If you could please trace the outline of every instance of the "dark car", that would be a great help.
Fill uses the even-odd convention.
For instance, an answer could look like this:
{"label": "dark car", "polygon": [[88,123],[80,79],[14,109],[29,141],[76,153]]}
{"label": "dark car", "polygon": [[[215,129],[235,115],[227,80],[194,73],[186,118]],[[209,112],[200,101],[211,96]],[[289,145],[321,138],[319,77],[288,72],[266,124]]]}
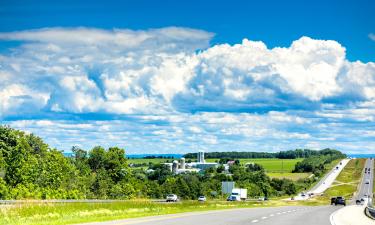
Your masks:
{"label": "dark car", "polygon": [[335,204],[336,200],[336,197],[332,197],[331,200],[331,205]]}
{"label": "dark car", "polygon": [[335,205],[342,205],[346,206],[346,201],[344,197],[338,196],[337,198],[336,196]]}

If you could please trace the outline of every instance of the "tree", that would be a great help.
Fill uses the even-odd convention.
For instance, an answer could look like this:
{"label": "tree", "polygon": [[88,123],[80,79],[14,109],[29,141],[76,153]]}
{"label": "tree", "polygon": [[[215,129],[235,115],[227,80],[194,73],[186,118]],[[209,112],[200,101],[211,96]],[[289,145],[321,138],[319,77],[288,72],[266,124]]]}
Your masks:
{"label": "tree", "polygon": [[90,166],[91,169],[95,172],[99,170],[99,169],[103,169],[105,165],[106,155],[105,149],[100,146],[95,146],[89,153],[89,157],[88,162]]}

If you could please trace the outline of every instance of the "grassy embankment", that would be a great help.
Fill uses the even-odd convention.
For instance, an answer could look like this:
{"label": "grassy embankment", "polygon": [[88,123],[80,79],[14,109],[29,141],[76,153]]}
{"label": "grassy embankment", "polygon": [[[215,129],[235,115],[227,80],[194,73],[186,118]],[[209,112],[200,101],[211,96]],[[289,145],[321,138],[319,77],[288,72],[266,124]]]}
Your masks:
{"label": "grassy embankment", "polygon": [[25,203],[16,205],[0,206],[0,225],[52,225],[69,224],[98,221],[104,221],[120,219],[140,217],[187,212],[191,212],[237,208],[265,207],[289,205],[300,205],[305,204],[313,205],[316,203],[298,201],[290,202],[278,200],[273,200],[265,202],[237,202],[215,201],[209,201],[205,203],[200,203],[196,201],[185,201],[178,203],[159,203],[142,200],[134,200],[132,201],[120,201],[108,203]]}
{"label": "grassy embankment", "polygon": [[334,182],[330,188],[325,191],[323,196],[318,197],[313,200],[325,204],[329,203],[330,198],[336,196],[342,196],[349,200],[353,197],[353,195],[356,191],[361,178],[366,159],[352,159],[341,172]]}

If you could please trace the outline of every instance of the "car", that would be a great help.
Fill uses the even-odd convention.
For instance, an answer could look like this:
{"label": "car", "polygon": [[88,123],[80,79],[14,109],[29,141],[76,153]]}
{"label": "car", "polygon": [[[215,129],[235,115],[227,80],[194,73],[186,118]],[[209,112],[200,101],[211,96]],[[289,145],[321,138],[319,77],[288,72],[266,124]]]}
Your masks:
{"label": "car", "polygon": [[173,194],[168,194],[166,198],[166,202],[177,202],[178,200],[178,199],[177,195]]}
{"label": "car", "polygon": [[342,205],[346,206],[346,201],[344,197],[338,196],[337,198],[336,196],[335,205]]}
{"label": "car", "polygon": [[336,200],[336,197],[332,197],[331,200],[331,205],[335,204]]}
{"label": "car", "polygon": [[359,201],[357,198],[356,203],[358,205],[362,203],[360,199]]}
{"label": "car", "polygon": [[368,178],[365,182],[365,184],[369,184],[370,182],[370,180]]}
{"label": "car", "polygon": [[198,199],[198,201],[203,202],[207,201],[206,200],[206,197],[204,196],[199,196]]}
{"label": "car", "polygon": [[227,200],[228,201],[240,201],[242,200],[238,197],[240,196],[232,195],[228,197]]}

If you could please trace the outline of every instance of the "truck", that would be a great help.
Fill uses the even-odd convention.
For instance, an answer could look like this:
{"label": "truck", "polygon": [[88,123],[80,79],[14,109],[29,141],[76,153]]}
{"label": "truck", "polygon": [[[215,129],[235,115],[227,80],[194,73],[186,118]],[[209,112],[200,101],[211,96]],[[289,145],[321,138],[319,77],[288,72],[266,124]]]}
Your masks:
{"label": "truck", "polygon": [[231,194],[228,198],[227,200],[230,201],[237,201],[246,200],[247,198],[247,189],[235,188],[233,188]]}

